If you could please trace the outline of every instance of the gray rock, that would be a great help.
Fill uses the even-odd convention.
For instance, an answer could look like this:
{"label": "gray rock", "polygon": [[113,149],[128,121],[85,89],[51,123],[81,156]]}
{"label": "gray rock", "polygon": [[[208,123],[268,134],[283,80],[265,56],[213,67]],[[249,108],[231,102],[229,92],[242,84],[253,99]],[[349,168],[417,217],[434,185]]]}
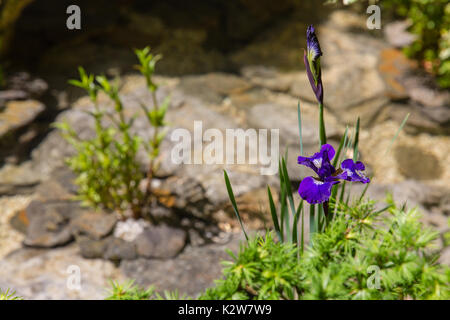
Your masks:
{"label": "gray rock", "polygon": [[108,245],[110,238],[106,238],[98,240],[94,240],[86,236],[82,236],[77,239],[77,243],[79,247],[81,256],[88,259],[92,259],[103,258],[106,249]]}
{"label": "gray rock", "polygon": [[449,120],[449,113],[444,107],[426,108],[416,105],[396,103],[390,103],[382,110],[382,117],[378,121],[382,120],[393,119],[400,124],[405,118],[406,114],[410,113],[407,124],[404,129],[409,133],[416,135],[424,132],[436,135],[445,135],[450,133],[450,127],[448,126]]}
{"label": "gray rock", "polygon": [[131,260],[136,259],[137,255],[136,254],[136,248],[134,243],[125,241],[118,238],[113,237],[108,239],[103,257],[108,260],[117,262],[121,260]]}
{"label": "gray rock", "polygon": [[[361,62],[349,68],[347,65],[334,66],[327,70],[323,70],[324,93],[324,101],[325,105],[340,113],[346,112],[342,110],[347,110],[364,102],[372,101],[376,98],[385,94],[385,85],[377,70],[370,68],[363,58]],[[371,107],[373,108],[381,107],[376,104]]]}
{"label": "gray rock", "polygon": [[257,86],[261,86],[274,91],[288,92],[292,85],[298,83],[298,81],[301,81],[302,77],[297,76],[297,74],[286,74],[278,72],[275,68],[273,68],[262,66],[246,66],[241,69],[242,74],[248,81]]}
{"label": "gray rock", "polygon": [[189,76],[183,77],[180,83],[180,88],[189,95],[197,97],[203,100],[204,102],[212,104],[220,104],[225,97],[232,94],[245,91],[251,88],[251,84],[242,78],[234,75],[223,73],[209,73],[209,74],[198,76]]}
{"label": "gray rock", "polygon": [[399,170],[406,178],[420,180],[428,180],[439,179],[444,172],[443,165],[438,157],[424,149],[414,145],[397,145],[394,150]]}
{"label": "gray rock", "polygon": [[0,90],[0,105],[4,103],[5,101],[14,100],[19,100],[26,99],[28,96],[26,92],[22,90]]}
{"label": "gray rock", "polygon": [[[250,127],[273,129],[280,129],[280,137],[286,145],[296,144],[299,148],[299,132],[297,114],[297,106],[293,105],[290,107],[275,103],[267,103],[253,106],[249,111],[248,119]],[[312,145],[317,146],[319,142],[318,125],[318,112],[313,114],[303,113],[302,124],[302,137],[304,145]],[[327,137],[334,138],[338,136],[339,130],[330,122],[327,126]],[[301,108],[308,108],[305,103],[301,103]],[[280,152],[284,153],[283,146],[280,146]]]}
{"label": "gray rock", "polygon": [[429,75],[420,74],[414,75],[405,74],[402,81],[409,95],[412,100],[427,108],[444,107],[448,108],[450,105],[450,93],[446,90],[438,89],[433,80]]}
{"label": "gray rock", "polygon": [[[66,158],[73,155],[75,151],[73,147],[63,139],[59,130],[52,130],[45,138],[41,144],[31,152],[32,164],[33,169],[40,173],[41,181],[50,178],[53,172],[58,168],[66,166],[65,161]],[[55,120],[55,122],[61,122],[67,120],[81,139],[85,139],[92,138],[94,134],[94,123],[91,117],[81,110],[74,109],[61,113]]]}
{"label": "gray rock", "polygon": [[444,264],[446,264],[448,267],[450,264],[450,247],[448,247],[443,249],[439,259],[438,262]]}
{"label": "gray rock", "polygon": [[153,226],[144,230],[135,240],[137,254],[142,257],[149,258],[161,258],[165,259],[174,257],[184,248],[187,239],[187,235],[185,231],[181,229],[177,229],[164,225],[159,226]]}
{"label": "gray rock", "polygon": [[[450,189],[439,186],[435,186],[426,181],[407,180],[397,183],[383,184],[371,182],[366,193],[366,198],[376,200],[378,201],[377,206],[380,208],[384,206],[387,193],[392,194],[394,201],[400,206],[406,203],[407,208],[413,208],[417,206],[425,215],[429,214],[431,210],[439,212],[442,217],[445,217],[445,209],[447,205],[449,190]],[[354,183],[352,186],[352,196],[359,196],[366,185]],[[446,223],[443,219],[440,228],[445,227]]]}
{"label": "gray rock", "polygon": [[[85,259],[79,253],[78,245],[74,244],[49,250],[29,248],[22,248],[11,253],[6,257],[0,260],[0,288],[13,288],[17,294],[25,299],[50,300],[68,299],[103,300],[108,294],[107,288],[110,288],[109,280],[113,279],[122,283],[126,280],[118,268],[110,261],[99,259]],[[77,274],[81,276],[79,289],[68,284],[77,284],[76,279]]]}
{"label": "gray rock", "polygon": [[40,178],[43,180],[35,189],[35,194],[36,198],[45,201],[54,201],[73,200],[77,193],[78,188],[75,184],[76,175],[66,166],[62,166],[56,168],[51,171],[50,177],[46,179],[43,177]]}
{"label": "gray rock", "polygon": [[48,84],[43,79],[39,78],[33,78],[29,73],[25,72],[18,72],[12,74],[8,77],[7,82],[8,87],[14,90],[24,90],[29,97],[33,97],[37,98],[44,94],[48,88]]}
{"label": "gray rock", "polygon": [[41,102],[34,100],[26,100],[24,101],[10,101],[6,102],[5,108],[0,114],[0,139],[4,138],[8,134],[12,134],[16,130],[29,124],[36,119],[39,114],[45,110],[45,106]]}
{"label": "gray rock", "polygon": [[401,48],[409,45],[414,42],[417,37],[406,30],[411,26],[411,21],[396,21],[389,23],[385,24],[383,30],[387,41],[392,45],[396,47]]}
{"label": "gray rock", "polygon": [[8,195],[25,194],[29,194],[34,192],[35,188],[41,181],[41,177],[40,173],[33,169],[31,161],[27,161],[19,165],[7,164],[0,168],[0,195]]}
{"label": "gray rock", "polygon": [[182,294],[187,294],[194,297],[206,289],[214,284],[214,280],[218,279],[221,275],[222,268],[221,263],[222,260],[231,260],[230,256],[225,252],[225,248],[237,253],[241,241],[245,240],[241,233],[233,234],[232,240],[224,244],[213,244],[197,247],[189,246],[180,254],[176,258],[167,260],[151,259],[140,258],[132,261],[122,261],[120,268],[125,276],[129,278],[135,279],[137,284],[146,287],[154,285],[158,291],[167,290],[177,290]]}
{"label": "gray rock", "polygon": [[214,205],[208,198],[207,194],[201,183],[193,179],[175,176],[173,176],[164,180],[161,187],[163,189],[170,190],[171,197],[173,200],[173,207],[184,212],[188,212],[194,216],[200,218],[208,216],[212,212],[214,211]]}
{"label": "gray rock", "polygon": [[84,212],[71,221],[72,227],[72,231],[74,235],[85,235],[94,240],[98,240],[112,233],[117,221],[117,216],[113,213],[105,213],[101,212],[87,211],[89,212]]}
{"label": "gray rock", "polygon": [[25,246],[50,248],[67,244],[73,240],[72,230],[70,221],[82,212],[79,203],[73,201],[51,202],[44,202],[37,200],[33,200],[26,209],[26,214],[29,221],[29,224],[24,242]]}

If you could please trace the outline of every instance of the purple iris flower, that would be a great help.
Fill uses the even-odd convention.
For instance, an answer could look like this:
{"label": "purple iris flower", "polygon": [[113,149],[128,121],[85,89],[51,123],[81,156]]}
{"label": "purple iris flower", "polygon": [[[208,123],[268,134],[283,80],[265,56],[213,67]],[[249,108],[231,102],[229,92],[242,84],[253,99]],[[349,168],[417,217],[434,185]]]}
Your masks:
{"label": "purple iris flower", "polygon": [[322,53],[319,42],[315,33],[315,28],[311,25],[307,29],[307,49],[304,54],[304,61],[309,81],[319,103],[323,103],[323,89],[321,77],[320,57],[322,56]]}
{"label": "purple iris flower", "polygon": [[334,148],[329,144],[324,144],[319,152],[314,154],[312,157],[298,157],[298,163],[306,166],[312,169],[317,175],[317,177],[310,176],[303,179],[300,184],[298,191],[301,197],[311,204],[327,202],[331,195],[331,190],[333,185],[338,183],[342,180],[365,183],[369,183],[370,179],[365,176],[363,172],[365,168],[364,164],[359,161],[355,162],[351,159],[347,159],[342,162],[340,168],[336,170],[330,161],[332,160],[335,154]]}

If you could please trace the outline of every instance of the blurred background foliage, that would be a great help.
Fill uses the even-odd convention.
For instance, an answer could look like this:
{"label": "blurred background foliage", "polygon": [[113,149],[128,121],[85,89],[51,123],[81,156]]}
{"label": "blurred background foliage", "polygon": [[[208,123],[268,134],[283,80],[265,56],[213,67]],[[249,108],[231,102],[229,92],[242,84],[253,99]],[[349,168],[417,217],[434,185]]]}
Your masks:
{"label": "blurred background foliage", "polygon": [[[415,42],[403,49],[406,55],[421,62],[424,68],[437,76],[437,80],[441,87],[446,88],[450,88],[450,3],[446,0],[392,0],[374,1],[344,0],[343,3],[348,4],[359,2],[365,7],[370,4],[379,4],[382,8],[382,18],[386,13],[389,19],[408,19],[411,25],[409,31],[416,36]],[[332,0],[328,3],[336,3],[336,0]]]}
{"label": "blurred background foliage", "polygon": [[[385,0],[381,1],[367,0],[324,0],[323,4],[348,5],[357,6],[363,11],[371,4],[379,4],[382,8],[382,18],[395,19],[408,19],[411,23],[409,31],[417,36],[416,40],[404,50],[407,55],[420,61],[427,71],[437,75],[439,84],[445,88],[450,87],[450,4],[445,0]],[[309,6],[300,0],[262,1],[242,0],[230,3],[224,1],[214,0],[206,4],[198,1],[190,1],[188,11],[173,12],[169,21],[162,21],[166,24],[182,24],[189,15],[192,25],[197,24],[209,30],[213,30],[212,36],[208,35],[206,40],[208,47],[217,48],[221,51],[228,51],[255,37],[255,32],[262,30],[269,22],[277,17],[285,15],[296,6]],[[99,6],[97,0],[95,5],[102,8],[102,12],[88,10],[90,18],[83,12],[83,24],[89,19],[90,28],[104,24],[106,20],[112,21],[123,18],[120,13],[131,5],[151,7],[151,10],[161,16],[177,7],[181,8],[186,5],[174,0],[145,4],[141,1],[115,1],[115,5]],[[0,0],[0,58],[12,50],[16,52],[17,46],[13,46],[14,25],[19,18],[22,11],[35,0]],[[164,30],[160,30],[161,24],[160,20],[140,21],[138,16],[128,16],[137,24],[145,27],[148,32],[147,38],[154,43],[158,40],[153,38],[164,38]],[[61,28],[52,34],[44,34],[44,42],[49,43],[62,36],[67,37],[67,30]],[[45,0],[38,0],[32,10],[44,12],[51,1]],[[65,12],[65,8],[73,2],[62,0],[54,3],[54,7]],[[50,25],[55,18],[65,25],[66,14],[54,16],[42,25]],[[31,41],[27,45],[37,56],[41,53],[39,47]],[[202,41],[202,34],[193,32],[189,41]],[[25,28],[36,28],[35,32],[43,32],[42,26],[33,26],[34,22],[30,21]],[[136,47],[147,45],[139,43],[138,34],[131,35],[127,32],[130,37],[137,42]],[[75,2],[84,8],[94,6],[85,1]],[[121,35],[119,30],[115,33],[116,41],[120,42]],[[322,15],[327,11],[329,6],[325,6],[317,15]],[[3,73],[0,66],[0,86],[2,83]],[[165,46],[176,47],[175,43],[166,43]],[[181,12],[187,13],[184,17],[180,17]],[[187,40],[184,34],[180,40]],[[311,1],[311,5],[316,5],[315,1]],[[5,60],[2,64],[5,70]],[[121,31],[126,32],[126,27]]]}
{"label": "blurred background foliage", "polygon": [[410,30],[413,34],[417,35],[417,39],[409,46],[405,48],[405,53],[409,56],[425,62],[424,66],[427,70],[437,74],[440,85],[446,88],[450,87],[450,2],[443,0],[386,0],[381,4],[387,9],[393,11],[397,17],[410,19],[412,24]]}

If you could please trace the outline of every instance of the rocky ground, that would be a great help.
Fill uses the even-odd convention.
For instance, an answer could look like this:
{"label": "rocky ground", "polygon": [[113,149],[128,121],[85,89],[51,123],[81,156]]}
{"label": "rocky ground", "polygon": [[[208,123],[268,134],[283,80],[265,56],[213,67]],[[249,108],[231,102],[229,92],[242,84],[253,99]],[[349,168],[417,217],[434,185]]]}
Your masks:
{"label": "rocky ground", "polygon": [[[170,153],[175,143],[166,138],[161,149],[162,166],[154,185],[164,204],[157,212],[161,217],[175,217],[156,227],[142,221],[119,221],[114,214],[95,213],[72,200],[77,188],[72,184],[73,175],[64,164],[64,158],[74,151],[62,138],[59,131],[45,127],[47,114],[61,109],[55,121],[67,120],[82,137],[89,137],[93,132],[92,120],[83,112],[93,108],[87,96],[82,96],[65,106],[63,97],[57,106],[44,105],[45,82],[31,77],[22,77],[22,85],[0,93],[5,105],[0,112],[0,137],[4,162],[0,172],[0,287],[12,287],[27,299],[104,299],[108,279],[122,280],[132,278],[142,285],[154,284],[159,289],[179,289],[181,293],[196,295],[220,275],[220,260],[227,258],[225,247],[236,251],[242,237],[230,206],[223,180],[223,168],[227,169],[247,226],[255,231],[270,225],[265,190],[267,184],[277,188],[277,176],[262,176],[257,165],[174,165],[170,160]],[[438,229],[442,235],[449,230],[448,217],[450,213],[450,182],[449,93],[434,89],[414,63],[405,58],[398,48],[379,35],[371,35],[366,28],[364,17],[347,11],[334,11],[317,29],[324,53],[323,64],[327,133],[330,142],[336,146],[347,125],[353,126],[357,117],[361,117],[360,153],[373,179],[366,195],[382,202],[388,190],[399,203],[407,202],[408,207],[418,206],[424,215],[424,222]],[[265,59],[271,59],[267,49],[279,49],[303,27],[295,20],[283,22],[282,28],[275,28],[232,55],[240,72],[209,72],[197,75],[159,76],[157,80],[162,85],[156,96],[162,101],[168,93],[172,97],[167,116],[171,132],[178,127],[193,131],[194,120],[203,120],[203,129],[247,128],[280,130],[280,153],[289,148],[288,170],[295,185],[309,172],[295,164],[298,151],[297,103],[300,98],[303,121],[303,142],[306,155],[317,151],[318,140],[317,127],[318,111],[305,71],[264,64]],[[129,116],[141,111],[138,103],[152,104],[141,75],[122,75],[121,96]],[[79,266],[81,274],[82,291],[67,288],[68,268],[72,265]],[[285,66],[295,63],[301,64],[299,48],[284,52]],[[134,124],[132,129],[144,136],[153,134],[141,116]],[[409,111],[409,121],[387,154],[386,151],[401,122]],[[443,250],[442,262],[450,263],[450,248],[445,248],[442,240],[438,244]],[[100,97],[101,106],[108,107],[109,103],[105,97]],[[140,158],[145,165],[146,159],[143,152]],[[355,185],[354,194],[361,190]]]}

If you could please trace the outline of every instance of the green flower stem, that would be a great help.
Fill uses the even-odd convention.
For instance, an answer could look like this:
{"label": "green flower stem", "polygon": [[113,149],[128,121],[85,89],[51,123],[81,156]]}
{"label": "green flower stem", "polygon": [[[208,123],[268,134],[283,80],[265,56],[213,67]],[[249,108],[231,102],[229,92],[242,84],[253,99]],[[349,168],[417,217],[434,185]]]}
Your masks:
{"label": "green flower stem", "polygon": [[313,233],[316,231],[315,212],[315,206],[314,204],[310,204],[310,222],[309,220],[310,228],[309,233],[310,241],[311,241]]}
{"label": "green flower stem", "polygon": [[320,146],[321,146],[327,143],[325,126],[324,119],[324,108],[323,103],[319,103],[319,140]]}
{"label": "green flower stem", "polygon": [[[151,181],[154,175],[155,164],[154,162],[155,158],[154,149],[155,148],[157,143],[158,143],[158,126],[154,126],[154,130],[153,135],[151,142],[152,149],[150,155],[150,161],[147,173],[147,182],[146,191],[144,199],[149,199],[152,192],[151,187]],[[159,108],[156,95],[156,90],[151,90],[152,94],[153,106],[156,114],[158,112]]]}

